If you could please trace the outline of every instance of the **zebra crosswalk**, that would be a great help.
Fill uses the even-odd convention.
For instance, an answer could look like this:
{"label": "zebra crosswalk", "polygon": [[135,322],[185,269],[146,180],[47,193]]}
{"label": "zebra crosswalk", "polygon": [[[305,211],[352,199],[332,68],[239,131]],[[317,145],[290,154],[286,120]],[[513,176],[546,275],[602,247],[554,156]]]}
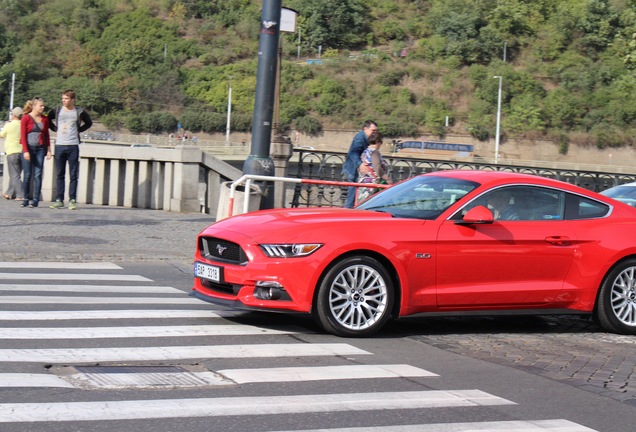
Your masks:
{"label": "zebra crosswalk", "polygon": [[[272,420],[284,416],[313,416],[315,423],[296,422],[285,426],[298,432],[529,431],[592,432],[590,428],[565,419],[510,420],[422,423],[415,414],[409,425],[402,419],[394,425],[387,422],[397,410],[428,410],[427,419],[434,419],[436,410],[505,408],[518,405],[514,401],[477,389],[436,389],[423,383],[440,377],[436,373],[402,362],[376,361],[372,350],[359,348],[349,340],[325,337],[309,342],[303,336],[311,335],[311,330],[292,325],[264,326],[231,322],[242,313],[215,309],[189,297],[180,289],[162,285],[142,275],[127,274],[122,267],[111,263],[0,263],[0,429],[33,430],[40,424],[46,430],[90,430],[105,421],[149,421],[163,419],[214,419],[218,422],[255,418],[246,431],[278,431],[282,423]],[[339,413],[351,415],[373,411],[374,416],[362,416],[358,427],[340,428],[326,420]],[[323,418],[324,429],[309,429]],[[196,430],[212,430],[205,422]],[[343,392],[342,382],[350,383]],[[20,388],[20,394],[7,390]],[[405,379],[410,385],[400,386]]]}

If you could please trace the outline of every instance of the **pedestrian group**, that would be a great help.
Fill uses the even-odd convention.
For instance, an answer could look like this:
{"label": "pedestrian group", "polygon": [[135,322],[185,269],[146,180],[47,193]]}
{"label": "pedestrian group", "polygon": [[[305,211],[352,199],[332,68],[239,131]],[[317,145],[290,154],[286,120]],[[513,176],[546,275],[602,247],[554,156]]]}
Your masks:
{"label": "pedestrian group", "polygon": [[56,198],[50,208],[64,208],[67,164],[69,169],[69,194],[68,209],[73,210],[77,209],[77,188],[79,172],[79,156],[80,134],[92,126],[92,121],[88,113],[80,107],[75,106],[75,92],[69,88],[62,93],[62,105],[50,110],[47,115],[44,114],[45,106],[43,99],[36,97],[26,102],[24,108],[14,107],[11,112],[11,121],[0,130],[0,137],[5,138],[5,150],[10,180],[8,188],[2,195],[4,199],[20,201],[22,207],[38,208],[41,200],[42,178],[45,158],[51,159],[52,152],[49,131],[57,132],[54,148],[56,176]]}

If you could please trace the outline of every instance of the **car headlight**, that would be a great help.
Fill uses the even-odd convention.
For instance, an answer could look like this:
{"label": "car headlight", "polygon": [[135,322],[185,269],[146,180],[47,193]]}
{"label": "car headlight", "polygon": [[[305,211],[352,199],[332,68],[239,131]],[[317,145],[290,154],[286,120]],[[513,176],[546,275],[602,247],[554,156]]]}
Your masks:
{"label": "car headlight", "polygon": [[320,248],[323,244],[261,244],[260,247],[264,254],[269,257],[277,257],[288,258],[308,256]]}

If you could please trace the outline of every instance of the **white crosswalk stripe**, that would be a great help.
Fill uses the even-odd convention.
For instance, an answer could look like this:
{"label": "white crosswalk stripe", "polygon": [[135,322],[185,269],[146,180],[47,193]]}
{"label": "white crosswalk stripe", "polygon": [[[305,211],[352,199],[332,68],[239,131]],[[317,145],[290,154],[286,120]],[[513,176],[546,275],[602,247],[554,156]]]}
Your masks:
{"label": "white crosswalk stripe", "polygon": [[[308,343],[296,339],[307,330],[289,325],[274,328],[232,323],[226,319],[240,318],[243,312],[215,310],[177,288],[157,284],[152,280],[138,275],[124,274],[120,266],[109,263],[0,263],[0,280],[9,281],[0,285],[0,388],[44,389],[59,388],[66,392],[89,392],[93,398],[71,397],[64,401],[64,394],[32,402],[3,400],[0,404],[0,423],[59,425],[62,429],[67,422],[95,422],[117,420],[179,419],[208,417],[257,416],[359,412],[391,413],[395,410],[474,408],[514,406],[516,402],[476,389],[405,391],[323,392],[293,391],[294,387],[306,383],[322,383],[327,386],[345,381],[362,383],[382,379],[411,381],[438,377],[435,373],[404,363],[384,364],[374,361],[373,353],[340,340],[336,343]],[[418,424],[389,426],[317,429],[299,429],[295,432],[430,432],[505,431],[595,432],[588,428],[564,419],[542,419]],[[141,390],[178,388],[182,381],[186,388],[221,389],[266,385],[270,394],[263,396],[247,396],[217,397],[139,397]],[[200,365],[199,359],[220,361],[226,367],[210,370]],[[135,388],[134,397],[121,392],[113,399],[107,392]],[[49,373],[31,373],[39,365],[50,365]],[[187,336],[187,346],[174,343]],[[159,366],[185,363],[190,367]],[[157,320],[149,326],[144,320]]]}
{"label": "white crosswalk stripe", "polygon": [[357,411],[455,407],[511,405],[515,403],[478,390],[453,390],[447,391],[394,392],[296,395],[292,396],[279,395],[275,398],[269,397],[239,397],[159,400],[141,400],[94,402],[81,402],[38,404],[29,403],[17,404],[0,404],[0,422],[79,421],[196,417],[244,415],[268,415],[298,413]]}
{"label": "white crosswalk stripe", "polygon": [[318,429],[312,429],[277,431],[271,432],[513,432],[594,432],[594,430],[566,420],[538,420],[536,421],[510,421],[488,422],[455,423],[419,424],[415,425],[350,428]]}
{"label": "white crosswalk stripe", "polygon": [[[233,383],[238,384],[315,381],[352,379],[390,378],[409,377],[432,377],[438,375],[409,365],[391,364],[389,365],[354,365],[334,366],[262,368],[217,370],[214,375],[222,379],[215,381],[208,378],[209,372],[190,372],[197,377],[205,375],[202,384],[216,384],[227,385]],[[69,382],[50,375],[36,374],[0,374],[0,387],[73,387]],[[104,372],[96,373],[82,374],[90,378],[97,376],[101,377],[108,385],[100,384],[100,388],[119,388],[117,374]],[[129,388],[143,387],[144,383],[148,383],[148,374],[131,372],[126,374],[128,383],[143,383],[138,385],[129,384]],[[72,380],[83,379],[76,374],[66,377]]]}
{"label": "white crosswalk stripe", "polygon": [[48,349],[0,349],[0,362],[82,363],[154,361],[211,358],[271,358],[292,357],[368,355],[372,354],[344,343],[326,344],[305,344],[293,343],[291,344],[259,344],[237,345],[187,346],[136,347],[116,348],[70,348]]}
{"label": "white crosswalk stripe", "polygon": [[130,285],[114,286],[92,285],[56,285],[48,284],[44,285],[26,284],[0,284],[0,291],[15,292],[27,292],[31,291],[46,292],[67,292],[96,293],[117,293],[168,294],[183,294],[183,291],[172,287],[164,286],[150,286]]}
{"label": "white crosswalk stripe", "polygon": [[56,262],[0,262],[0,268],[15,269],[36,269],[34,270],[51,269],[76,270],[78,269],[85,270],[121,270],[121,267],[113,263],[106,262],[78,263]]}
{"label": "white crosswalk stripe", "polygon": [[83,305],[96,304],[100,305],[105,304],[163,304],[186,305],[201,305],[201,301],[194,298],[184,297],[107,297],[63,296],[2,296],[0,299],[0,304],[25,304],[29,305],[34,304],[79,304]]}
{"label": "white crosswalk stripe", "polygon": [[52,273],[0,273],[0,279],[7,280],[29,280],[27,281],[42,280],[46,281],[55,280],[78,280],[87,281],[91,280],[108,281],[126,281],[149,282],[151,280],[142,276],[136,275],[97,274],[86,273],[84,274]]}
{"label": "white crosswalk stripe", "polygon": [[194,318],[211,318],[232,317],[237,316],[237,312],[229,311],[187,310],[152,310],[138,309],[136,310],[104,310],[62,311],[0,311],[0,321],[21,321],[34,320],[38,321],[61,320],[102,320],[157,319]]}
{"label": "white crosswalk stripe", "polygon": [[56,387],[75,388],[72,384],[59,377],[53,375],[47,374],[14,373],[7,373],[5,374],[0,374],[0,387],[19,387],[23,388],[28,387]]}
{"label": "white crosswalk stripe", "polygon": [[405,377],[430,377],[438,375],[409,365],[399,364],[391,364],[389,365],[360,365],[300,367],[260,368],[219,370],[218,373],[239,384],[261,382],[284,382],[330,380],[380,378]]}
{"label": "white crosswalk stripe", "polygon": [[42,340],[59,339],[64,339],[68,340],[77,339],[129,338],[172,337],[247,335],[290,334],[298,332],[290,330],[275,330],[246,325],[219,325],[177,326],[148,326],[126,327],[92,327],[80,328],[70,327],[52,328],[48,327],[38,328],[15,327],[11,328],[0,328],[0,339],[38,339]]}

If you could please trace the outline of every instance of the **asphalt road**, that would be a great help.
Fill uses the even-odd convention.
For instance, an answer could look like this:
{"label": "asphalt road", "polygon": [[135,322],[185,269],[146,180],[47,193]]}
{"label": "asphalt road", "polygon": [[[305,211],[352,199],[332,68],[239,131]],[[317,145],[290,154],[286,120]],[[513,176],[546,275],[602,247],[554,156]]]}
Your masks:
{"label": "asphalt road", "polygon": [[[28,333],[5,332],[0,351],[0,409],[0,431],[211,431],[262,431],[355,428],[366,431],[391,431],[390,426],[415,425],[411,430],[552,430],[546,420],[553,420],[558,427],[580,425],[598,431],[633,431],[636,418],[634,338],[604,333],[586,319],[575,317],[535,317],[411,318],[394,322],[373,339],[343,339],[321,333],[308,318],[283,315],[224,311],[187,297],[191,281],[191,259],[196,234],[213,220],[206,215],[82,205],[78,211],[20,208],[16,202],[0,201],[0,264],[0,331],[19,327]],[[112,389],[28,386],[14,387],[1,380],[9,374],[33,374],[55,379],[66,375],[74,366],[173,366],[198,372],[240,371],[267,368],[261,374],[268,377],[272,368],[307,368],[314,372],[333,367],[405,365],[417,371],[390,377],[351,378],[351,371],[343,378],[330,369],[333,376],[296,381],[286,378],[270,382],[256,381],[213,386],[140,389],[134,386]],[[239,346],[242,357],[207,354],[199,358],[198,349]],[[72,312],[132,311],[133,317],[71,317]],[[254,345],[280,348],[292,343],[291,351],[268,356],[250,353]],[[236,410],[202,415],[195,402],[216,406],[234,406]],[[69,268],[78,263],[112,263],[119,268],[93,269]],[[156,327],[174,332],[158,336],[135,335],[143,327]],[[304,349],[347,348],[328,355],[303,355]],[[136,419],[126,419],[124,412],[142,412],[155,404],[155,412]],[[180,310],[178,317],[145,316],[152,311]],[[89,357],[103,352],[123,356],[111,362]],[[103,420],[83,420],[73,416],[84,410]],[[209,328],[210,334],[191,334],[187,327]],[[55,336],[45,332],[67,327],[67,335]],[[173,417],[160,418],[170,405],[177,410]],[[141,348],[149,350],[147,359],[133,357]],[[51,350],[69,357],[52,362],[51,354]],[[61,421],[61,407],[67,407],[69,419]],[[481,402],[476,404],[468,391],[477,391]],[[58,314],[56,319],[37,315],[47,311]],[[31,420],[14,421],[21,411]],[[428,407],[422,400],[439,395]],[[165,347],[177,347],[171,359]],[[106,328],[106,337],[99,336],[97,328]],[[122,403],[109,410],[107,401]],[[49,413],[53,419],[34,421]],[[410,397],[414,406],[402,405]],[[153,350],[163,346],[161,355]],[[249,329],[252,333],[234,334]]]}

